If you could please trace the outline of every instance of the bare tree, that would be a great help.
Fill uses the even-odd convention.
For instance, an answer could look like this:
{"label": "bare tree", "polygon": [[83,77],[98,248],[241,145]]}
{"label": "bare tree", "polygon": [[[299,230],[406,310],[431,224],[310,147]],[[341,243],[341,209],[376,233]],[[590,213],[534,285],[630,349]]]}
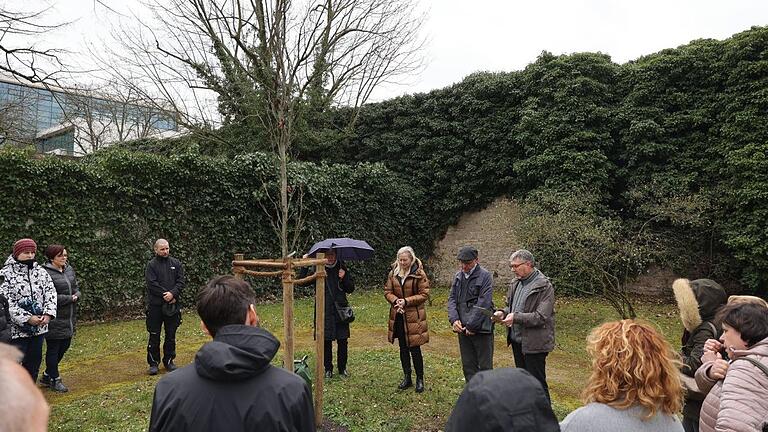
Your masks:
{"label": "bare tree", "polygon": [[125,88],[114,82],[107,82],[98,86],[78,86],[60,90],[52,93],[63,113],[62,124],[70,126],[74,129],[74,145],[77,153],[86,154],[103,148],[113,143],[145,138],[164,129],[158,128],[158,123],[170,120],[172,114],[144,104],[144,99],[137,96],[133,88]]}
{"label": "bare tree", "polygon": [[[187,127],[194,128],[196,121],[202,121],[204,131],[209,131],[215,122],[203,112],[204,100],[199,97],[210,91],[216,96],[221,123],[251,124],[264,135],[279,158],[280,197],[274,200],[274,214],[283,256],[295,247],[297,236],[289,241],[289,225],[299,232],[300,212],[291,212],[292,199],[300,200],[301,188],[289,188],[287,166],[298,123],[309,116],[335,105],[351,107],[349,121],[354,124],[360,108],[378,85],[412,73],[421,67],[420,52],[423,42],[419,35],[420,17],[414,15],[414,0],[329,0],[313,1],[267,0],[156,0],[149,3],[155,22],[139,28],[123,26],[119,38],[121,42],[120,69],[111,67],[122,79],[138,88],[154,87],[145,94],[173,106]],[[183,105],[179,96],[186,91],[192,94],[191,103]]]}
{"label": "bare tree", "polygon": [[0,5],[0,52],[3,57],[0,61],[0,70],[6,73],[33,83],[55,81],[55,75],[65,69],[60,57],[61,50],[47,48],[38,48],[35,42],[42,34],[61,27],[65,23],[46,24],[44,19],[47,9],[32,11],[11,10],[5,5]]}

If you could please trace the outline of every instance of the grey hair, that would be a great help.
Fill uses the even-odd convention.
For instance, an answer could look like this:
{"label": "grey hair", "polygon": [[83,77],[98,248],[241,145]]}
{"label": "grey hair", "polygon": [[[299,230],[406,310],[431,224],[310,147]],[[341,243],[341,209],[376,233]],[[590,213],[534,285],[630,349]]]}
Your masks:
{"label": "grey hair", "polygon": [[528,262],[535,264],[535,259],[533,255],[530,251],[524,249],[520,249],[510,254],[510,261],[517,260]]}

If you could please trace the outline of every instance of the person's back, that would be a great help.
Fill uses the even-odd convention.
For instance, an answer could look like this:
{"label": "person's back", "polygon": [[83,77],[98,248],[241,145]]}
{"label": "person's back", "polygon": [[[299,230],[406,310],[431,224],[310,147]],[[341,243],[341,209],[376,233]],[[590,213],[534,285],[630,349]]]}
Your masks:
{"label": "person's back", "polygon": [[150,431],[238,431],[253,430],[286,431],[306,431],[315,430],[311,394],[304,380],[288,371],[273,366],[269,363],[278,350],[279,342],[264,329],[242,325],[230,325],[220,329],[213,341],[206,344],[197,353],[193,364],[168,374],[157,384],[152,413]]}
{"label": "person's back", "polygon": [[205,331],[214,337],[213,341],[206,344],[197,352],[193,363],[168,374],[157,383],[154,396],[149,431],[252,431],[256,430],[294,432],[315,431],[314,411],[310,389],[301,377],[270,364],[279,348],[280,342],[267,331],[258,327],[258,316],[253,306],[254,296],[248,283],[230,276],[215,277],[199,294],[197,308]]}
{"label": "person's back", "polygon": [[644,419],[645,409],[638,405],[625,409],[618,409],[602,403],[590,403],[585,406],[569,414],[560,425],[562,432],[611,432],[622,431],[645,432],[662,432],[683,430],[680,423],[674,415],[658,412],[649,419]]}
{"label": "person's back", "polygon": [[445,432],[556,432],[560,430],[549,401],[540,382],[527,371],[517,368],[503,368],[478,372],[466,385],[455,405],[446,425]]}

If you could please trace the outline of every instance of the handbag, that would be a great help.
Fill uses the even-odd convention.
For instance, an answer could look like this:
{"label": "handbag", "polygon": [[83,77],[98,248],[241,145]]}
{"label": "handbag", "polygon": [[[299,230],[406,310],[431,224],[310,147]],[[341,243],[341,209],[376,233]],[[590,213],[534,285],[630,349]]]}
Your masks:
{"label": "handbag", "polygon": [[345,306],[341,305],[337,302],[335,302],[335,306],[339,320],[343,323],[350,323],[354,321],[355,317],[353,309],[348,305]]}

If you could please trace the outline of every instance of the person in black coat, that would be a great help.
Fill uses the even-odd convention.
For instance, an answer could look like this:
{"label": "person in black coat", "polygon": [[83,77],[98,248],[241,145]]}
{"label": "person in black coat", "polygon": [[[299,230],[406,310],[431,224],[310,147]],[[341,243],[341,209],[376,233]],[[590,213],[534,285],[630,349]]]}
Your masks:
{"label": "person in black coat", "polygon": [[[327,275],[325,282],[325,293],[324,350],[324,366],[326,378],[332,378],[333,374],[332,347],[332,341],[337,340],[337,363],[339,375],[343,377],[348,377],[347,365],[348,355],[348,340],[350,336],[350,327],[349,322],[342,322],[336,307],[348,307],[349,303],[346,294],[353,292],[355,288],[353,280],[344,263],[336,258],[336,251],[330,249],[324,252],[326,261],[325,270]],[[305,278],[309,273],[309,267],[303,267],[299,274],[299,278]],[[304,258],[309,256],[304,254]]]}
{"label": "person in black coat", "polygon": [[175,339],[176,331],[181,323],[180,298],[185,285],[184,269],[180,261],[170,256],[170,249],[168,241],[164,239],[159,239],[155,242],[154,251],[156,256],[149,261],[145,270],[145,277],[147,290],[146,301],[146,324],[149,335],[149,340],[147,348],[147,361],[149,365],[148,375],[156,375],[159,371],[158,367],[160,359],[160,332],[165,326],[165,338],[162,361],[165,367],[169,372],[175,370],[176,344]]}
{"label": "person in black coat", "polygon": [[46,369],[41,379],[41,384],[57,392],[67,392],[68,388],[63,384],[59,372],[58,366],[66,352],[69,348],[75,331],[77,304],[81,298],[81,294],[75,276],[74,270],[68,262],[68,252],[62,245],[54,244],[48,246],[44,253],[47,259],[43,267],[50,275],[57,293],[57,311],[56,318],[51,321],[45,337],[47,346],[45,358],[46,362]]}
{"label": "person in black coat", "polygon": [[305,432],[315,431],[314,411],[310,389],[302,378],[270,363],[280,347],[279,341],[267,331],[258,327],[259,318],[255,309],[255,297],[249,284],[232,276],[218,276],[209,281],[207,285],[197,296],[197,310],[202,322],[202,329],[214,339],[197,352],[193,363],[163,377],[156,385],[152,405],[149,430],[168,432],[220,430],[230,432],[246,431]]}
{"label": "person in black coat", "polygon": [[5,296],[0,292],[0,343],[10,343],[11,338],[10,329],[10,323],[11,321],[8,302]]}
{"label": "person in black coat", "polygon": [[447,432],[462,432],[466,431],[485,432],[559,432],[560,428],[548,398],[540,382],[527,371],[520,368],[502,368],[502,369],[479,371],[467,384],[459,397],[449,418],[445,430]]}

